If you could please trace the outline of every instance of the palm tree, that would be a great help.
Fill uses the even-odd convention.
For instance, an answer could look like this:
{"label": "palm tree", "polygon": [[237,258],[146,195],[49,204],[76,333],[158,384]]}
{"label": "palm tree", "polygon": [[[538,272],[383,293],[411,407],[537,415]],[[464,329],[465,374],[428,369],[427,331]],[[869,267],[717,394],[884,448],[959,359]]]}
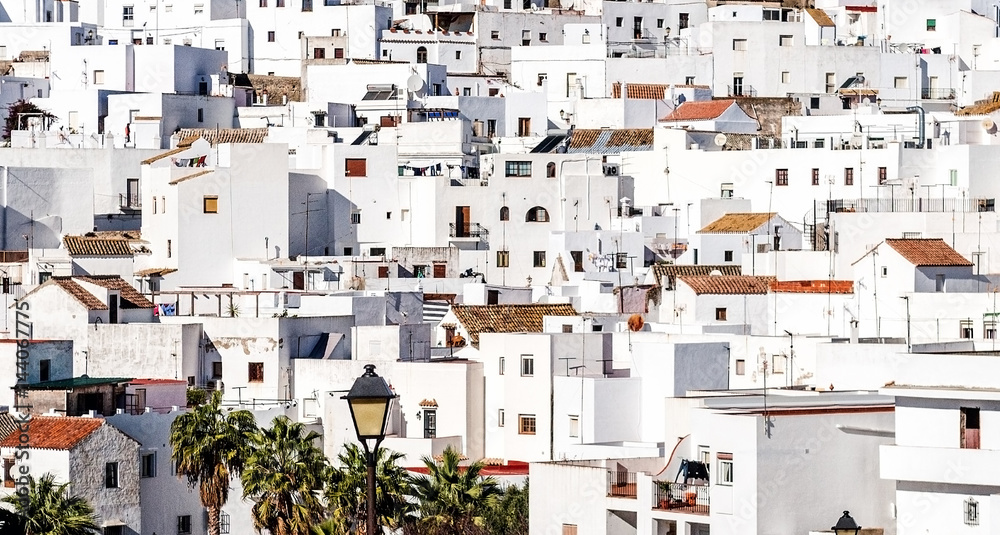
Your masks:
{"label": "palm tree", "polygon": [[507,486],[493,504],[486,508],[484,515],[487,532],[493,535],[527,535],[529,531],[528,521],[529,515],[529,485],[526,480],[523,486],[511,485]]}
{"label": "palm tree", "polygon": [[[347,443],[343,452],[338,455],[339,467],[330,470],[325,496],[332,515],[331,519],[338,529],[337,533],[348,533],[354,526],[364,530],[367,508],[367,465],[365,454],[357,444]],[[411,479],[408,472],[397,464],[405,455],[380,447],[377,451],[376,468],[376,517],[379,525],[395,530],[402,526],[409,519],[414,507],[406,498],[410,493]]]}
{"label": "palm tree", "polygon": [[306,432],[304,424],[293,422],[287,417],[282,415],[273,420],[271,428],[260,430],[254,437],[253,448],[242,474],[244,497],[256,501],[251,512],[255,529],[259,532],[265,529],[272,535],[309,535],[312,524],[319,521],[324,508],[317,492],[322,486],[324,476],[328,467],[326,458],[321,449],[312,443],[321,436],[315,431]]}
{"label": "palm tree", "polygon": [[484,526],[483,514],[495,501],[500,492],[498,482],[492,476],[481,477],[481,472],[485,465],[480,460],[460,469],[461,455],[449,446],[443,453],[441,463],[436,462],[433,458],[425,456],[423,461],[429,472],[427,477],[416,478],[413,485],[414,495],[420,503],[421,526],[431,532],[454,533],[464,533],[478,531]]}
{"label": "palm tree", "polygon": [[69,493],[69,483],[56,484],[52,473],[46,473],[37,481],[29,476],[28,494],[25,501],[19,494],[12,494],[4,497],[0,502],[12,505],[15,518],[8,518],[7,521],[21,524],[20,529],[4,524],[4,531],[17,532],[26,535],[92,535],[101,531],[97,523],[97,518],[93,508],[84,498]]}
{"label": "palm tree", "polygon": [[253,416],[249,411],[239,410],[226,413],[221,410],[221,393],[216,391],[209,402],[177,417],[171,425],[170,443],[173,449],[172,459],[175,464],[177,477],[186,477],[190,488],[198,486],[201,502],[208,512],[208,535],[220,535],[220,513],[228,498],[231,478],[241,473],[248,455],[250,439],[256,431],[256,424]]}

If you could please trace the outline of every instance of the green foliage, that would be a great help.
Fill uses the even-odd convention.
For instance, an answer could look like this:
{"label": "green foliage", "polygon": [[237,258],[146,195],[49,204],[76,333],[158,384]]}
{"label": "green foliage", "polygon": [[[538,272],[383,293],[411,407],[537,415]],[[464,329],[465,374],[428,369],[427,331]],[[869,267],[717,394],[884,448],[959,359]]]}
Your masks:
{"label": "green foliage", "polygon": [[239,410],[224,413],[221,407],[221,392],[215,392],[209,402],[197,407],[192,411],[178,416],[171,425],[170,441],[173,451],[172,456],[178,478],[186,478],[190,488],[198,487],[201,502],[208,510],[208,535],[220,535],[220,510],[228,500],[231,477],[239,476],[251,451],[249,445],[257,429],[254,417],[249,411]]}
{"label": "green foliage", "polygon": [[204,390],[195,388],[188,388],[186,392],[187,407],[195,407],[204,404],[207,399],[207,395]]}
{"label": "green foliage", "polygon": [[[332,516],[330,520],[335,531],[329,533],[339,535],[350,533],[352,526],[364,526],[367,508],[367,465],[364,452],[357,444],[347,443],[343,452],[338,455],[339,467],[330,470],[325,495]],[[411,478],[408,472],[397,464],[403,454],[380,447],[376,461],[376,514],[379,524],[395,530],[412,520],[414,505],[406,498],[411,492]]]}
{"label": "green foliage", "polygon": [[527,481],[523,486],[511,485],[506,487],[498,499],[490,506],[486,508],[484,515],[487,532],[491,535],[527,535],[529,531],[528,521],[529,505],[529,485]]}
{"label": "green foliage", "polygon": [[440,464],[429,457],[424,456],[423,461],[429,473],[426,477],[415,477],[413,483],[413,495],[419,503],[420,518],[419,523],[419,533],[476,533],[485,528],[484,512],[497,501],[500,491],[496,478],[479,476],[485,465],[480,461],[473,462],[463,469],[459,468],[461,458],[458,452],[450,447],[444,451]]}
{"label": "green foliage", "polygon": [[[10,139],[12,130],[27,129],[30,116],[26,116],[21,114],[41,114],[46,123],[49,124],[58,120],[55,116],[31,103],[24,100],[19,100],[8,106],[8,114],[5,122],[3,134],[3,139]],[[20,117],[20,125],[17,124]]]}
{"label": "green foliage", "polygon": [[252,517],[255,528],[259,533],[266,529],[271,535],[310,535],[312,525],[321,520],[323,509],[317,490],[322,488],[322,480],[328,469],[326,457],[314,442],[322,436],[314,431],[306,432],[304,424],[293,422],[286,416],[278,416],[273,420],[271,428],[258,431],[253,439],[252,452],[249,456],[242,477],[245,499],[250,498],[255,504],[252,508]]}
{"label": "green foliage", "polygon": [[[18,518],[4,518],[4,533],[21,533],[25,535],[92,535],[100,533],[100,528],[97,523],[97,517],[92,506],[83,498],[69,493],[69,483],[55,484],[53,474],[46,473],[37,481],[33,478],[29,479],[27,502],[23,502],[18,495],[12,494],[4,497],[0,502],[9,505]],[[21,524],[15,528],[7,523]]]}

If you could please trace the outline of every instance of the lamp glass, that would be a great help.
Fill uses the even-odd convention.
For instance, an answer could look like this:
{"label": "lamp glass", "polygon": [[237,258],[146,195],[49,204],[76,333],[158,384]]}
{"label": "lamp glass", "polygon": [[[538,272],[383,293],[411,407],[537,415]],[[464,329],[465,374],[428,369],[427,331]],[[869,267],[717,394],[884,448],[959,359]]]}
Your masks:
{"label": "lamp glass", "polygon": [[388,408],[391,398],[357,398],[348,400],[358,436],[362,439],[377,438],[382,435],[385,425]]}

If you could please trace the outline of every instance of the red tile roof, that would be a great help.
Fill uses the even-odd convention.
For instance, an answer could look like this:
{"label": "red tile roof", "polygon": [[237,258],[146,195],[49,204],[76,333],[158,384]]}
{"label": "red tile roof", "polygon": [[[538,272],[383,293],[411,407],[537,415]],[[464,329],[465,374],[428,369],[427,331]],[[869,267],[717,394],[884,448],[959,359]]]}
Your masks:
{"label": "red tile roof", "polygon": [[764,276],[734,276],[720,275],[710,276],[679,276],[678,279],[690,287],[696,294],[741,295],[758,295],[767,294],[771,282],[775,280],[774,277]]}
{"label": "red tile roof", "polygon": [[771,292],[794,293],[849,294],[853,293],[853,281],[845,280],[815,280],[793,281],[775,281],[771,281],[770,288]]}
{"label": "red tile roof", "polygon": [[109,289],[118,290],[120,295],[122,308],[153,308],[154,304],[141,294],[129,283],[117,275],[102,275],[100,276],[84,276],[76,277],[76,279]]}
{"label": "red tile roof", "polygon": [[133,256],[133,251],[127,239],[123,238],[112,238],[100,237],[78,236],[67,235],[63,239],[64,247],[71,256]]}
{"label": "red tile roof", "polygon": [[48,281],[31,292],[28,295],[47,285],[52,284],[57,285],[90,310],[108,310],[107,305],[93,294],[86,290],[71,277],[57,276],[53,276]]}
{"label": "red tile roof", "polygon": [[735,104],[735,100],[728,100],[688,101],[682,104],[669,115],[662,119],[662,121],[685,121],[708,120],[714,119],[720,116],[730,107]]}
{"label": "red tile roof", "polygon": [[[70,450],[104,424],[104,420],[99,418],[67,417],[35,416],[30,420],[29,447],[39,449]],[[19,433],[13,433],[0,440],[0,447],[17,447],[20,443]]]}
{"label": "red tile roof", "polygon": [[[669,86],[665,84],[627,83],[626,82],[627,92],[627,98],[632,99],[659,100],[664,100]],[[616,99],[621,98],[622,90],[622,84],[619,82],[615,82],[612,87],[612,98]]]}
{"label": "red tile roof", "polygon": [[697,232],[701,233],[747,233],[757,229],[775,217],[776,213],[772,212],[768,213],[729,213],[714,221],[702,229]]}
{"label": "red tile roof", "polygon": [[543,332],[543,316],[574,316],[578,315],[575,309],[569,304],[512,304],[508,305],[456,305],[451,308],[468,333],[472,345],[478,347],[480,333],[500,333]]}
{"label": "red tile roof", "polygon": [[908,261],[915,266],[972,266],[973,264],[941,239],[888,239],[884,241]]}

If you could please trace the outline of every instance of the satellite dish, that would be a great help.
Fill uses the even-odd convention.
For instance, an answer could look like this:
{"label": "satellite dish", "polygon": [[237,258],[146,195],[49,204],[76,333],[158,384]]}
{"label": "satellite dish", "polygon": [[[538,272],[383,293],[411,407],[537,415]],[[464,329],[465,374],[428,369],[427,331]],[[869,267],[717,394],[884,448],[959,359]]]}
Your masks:
{"label": "satellite dish", "polygon": [[992,118],[987,117],[982,120],[981,125],[987,132],[992,134],[996,132],[996,125]]}
{"label": "satellite dish", "polygon": [[643,328],[644,324],[644,320],[640,314],[634,314],[629,317],[627,324],[630,331],[634,332],[638,332]]}
{"label": "satellite dish", "polygon": [[407,87],[409,91],[413,92],[417,92],[421,90],[424,85],[424,81],[419,75],[413,74],[407,80]]}
{"label": "satellite dish", "polygon": [[725,134],[721,133],[718,133],[714,138],[714,144],[717,146],[721,147],[725,145],[727,141],[727,138]]}
{"label": "satellite dish", "polygon": [[722,272],[721,271],[716,269],[717,270],[712,270],[709,275],[714,277],[717,276],[722,276]]}

